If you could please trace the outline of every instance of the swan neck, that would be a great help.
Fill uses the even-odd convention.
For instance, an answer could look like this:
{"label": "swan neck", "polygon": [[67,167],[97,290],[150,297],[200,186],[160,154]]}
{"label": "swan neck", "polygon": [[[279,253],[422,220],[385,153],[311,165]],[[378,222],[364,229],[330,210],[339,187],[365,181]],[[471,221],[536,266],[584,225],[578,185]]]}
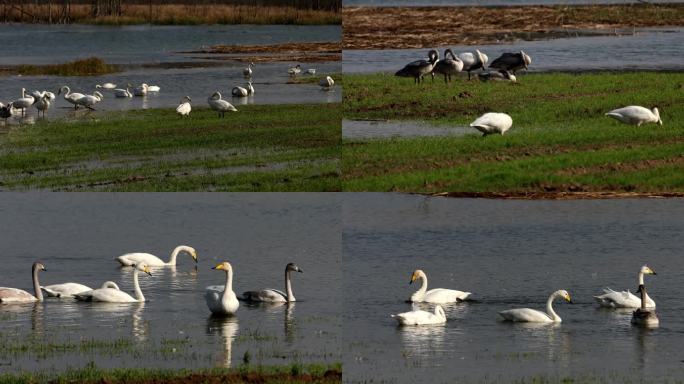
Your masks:
{"label": "swan neck", "polygon": [[134,269],[134,275],[133,279],[136,298],[139,302],[144,302],[145,298],[140,288],[139,283],[139,273],[138,268]]}
{"label": "swan neck", "polygon": [[547,313],[550,317],[551,319],[555,321],[559,321],[561,320],[554,310],[552,305],[554,300],[556,296],[556,293],[554,293],[548,298],[546,307],[547,311]]}
{"label": "swan neck", "polygon": [[644,273],[642,272],[640,272],[638,276],[639,284],[640,285],[644,285]]}
{"label": "swan neck", "polygon": [[33,285],[35,293],[35,295],[38,301],[43,301],[43,294],[41,289],[40,288],[38,273],[39,269],[35,266],[34,265],[32,272]]}
{"label": "swan neck", "polygon": [[182,251],[182,247],[176,247],[172,253],[169,260],[166,264],[169,265],[176,265],[176,261],[178,254]]}
{"label": "swan neck", "polygon": [[232,268],[230,268],[226,270],[226,283],[222,298],[224,299],[227,297],[228,293],[233,291],[232,283],[233,277],[233,273]]}
{"label": "swan neck", "polygon": [[427,290],[428,283],[427,276],[423,273],[422,272],[420,276],[422,283],[421,281],[421,286],[418,292],[422,294],[424,294]]}
{"label": "swan neck", "polygon": [[285,273],[286,289],[287,297],[287,301],[290,302],[295,301],[295,298],[292,291],[291,282],[291,276],[290,271],[286,269]]}

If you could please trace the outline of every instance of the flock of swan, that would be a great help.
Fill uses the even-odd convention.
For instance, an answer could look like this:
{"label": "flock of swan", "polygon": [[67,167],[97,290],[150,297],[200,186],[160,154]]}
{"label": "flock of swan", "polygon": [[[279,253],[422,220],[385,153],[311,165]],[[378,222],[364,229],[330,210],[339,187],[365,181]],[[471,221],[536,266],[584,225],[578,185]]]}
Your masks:
{"label": "flock of swan", "polygon": [[[16,304],[43,301],[46,296],[50,298],[71,298],[78,301],[112,303],[125,303],[146,302],[145,298],[139,284],[139,276],[141,272],[151,276],[153,268],[171,267],[176,265],[177,256],[182,253],[187,254],[197,263],[198,259],[196,250],[190,246],[180,245],[175,248],[167,262],[149,253],[130,253],[119,256],[115,260],[123,267],[132,267],[133,279],[133,295],[123,291],[115,282],[109,281],[94,289],[84,284],[71,282],[41,286],[39,282],[39,272],[47,270],[41,262],[34,262],[32,268],[32,278],[34,294],[16,288],[0,287],[0,304]],[[234,315],[239,307],[239,300],[251,302],[295,302],[291,281],[291,272],[303,273],[302,269],[293,263],[288,263],[285,268],[285,292],[275,289],[266,289],[244,292],[239,298],[233,290],[233,268],[229,262],[222,262],[211,269],[225,272],[226,276],[225,285],[217,285],[206,287],[204,296],[209,309],[213,314],[222,315]]]}
{"label": "flock of swan", "polygon": [[[412,275],[409,284],[422,279],[422,286],[408,299],[412,303],[425,303],[436,304],[433,312],[415,309],[411,311],[392,315],[400,325],[419,325],[444,324],[447,320],[445,312],[439,304],[454,303],[467,300],[471,293],[457,290],[439,288],[427,290],[428,283],[426,274],[421,270],[415,270]],[[641,326],[653,327],[658,325],[659,321],[655,311],[656,304],[647,294],[644,282],[644,275],[649,274],[656,275],[655,271],[645,264],[639,271],[638,277],[639,287],[637,291],[640,296],[636,296],[628,290],[619,292],[606,287],[603,294],[593,297],[600,306],[608,308],[627,308],[636,309],[632,316],[632,323]],[[513,322],[554,323],[560,323],[563,319],[553,310],[553,302],[559,298],[571,302],[571,295],[565,290],[557,290],[550,295],[546,303],[546,312],[528,308],[518,308],[505,310],[498,313],[499,320]]]}
{"label": "flock of swan", "polygon": [[[61,87],[57,93],[36,90],[29,92],[23,87],[21,91],[21,97],[6,104],[0,103],[0,119],[8,119],[20,113],[22,117],[26,115],[26,110],[32,107],[36,107],[39,117],[42,111],[44,117],[59,95],[63,95],[64,100],[70,104],[76,109],[82,107],[93,110],[95,105],[104,99],[104,93],[111,92],[116,98],[131,98],[135,96],[145,96],[151,93],[158,93],[162,90],[160,86],[143,83],[135,87],[129,83],[125,88],[117,88],[116,84],[109,82],[102,84],[96,84],[93,94],[85,94],[71,91],[70,87],[66,85]],[[241,98],[253,96],[255,92],[252,81],[254,73],[254,63],[249,63],[248,67],[244,68],[242,72],[246,80],[245,86],[234,86],[231,91],[232,97]],[[218,117],[224,117],[226,112],[234,112],[238,111],[231,103],[224,99],[220,91],[215,91],[207,100],[209,107],[218,113]],[[191,104],[192,100],[189,96],[184,96],[176,109],[176,113],[183,117],[189,116],[192,110]],[[326,91],[332,90],[335,83],[331,76],[327,76],[319,81],[319,86]],[[293,67],[288,68],[288,75],[296,76],[303,72],[299,64]],[[302,73],[312,75],[316,74],[316,69],[311,68]]]}
{"label": "flock of swan", "polygon": [[[396,72],[394,76],[405,77],[413,77],[416,84],[423,82],[426,75],[430,74],[434,80],[434,75],[443,75],[445,83],[449,84],[452,75],[457,75],[465,70],[468,74],[468,80],[471,80],[471,71],[481,69],[478,78],[482,81],[504,81],[517,83],[516,70],[527,70],[532,61],[531,57],[523,51],[515,52],[506,52],[492,62],[489,66],[489,70],[485,69],[489,59],[486,54],[477,49],[473,52],[464,52],[457,55],[450,49],[445,50],[443,59],[439,60],[439,52],[433,49],[428,52],[428,58],[412,61]],[[616,109],[606,113],[605,116],[611,117],[623,123],[639,126],[646,123],[652,123],[663,124],[657,107],[650,109],[634,105]],[[469,125],[485,135],[498,134],[502,135],[511,128],[513,121],[511,116],[505,113],[495,112],[488,112],[479,117]]]}

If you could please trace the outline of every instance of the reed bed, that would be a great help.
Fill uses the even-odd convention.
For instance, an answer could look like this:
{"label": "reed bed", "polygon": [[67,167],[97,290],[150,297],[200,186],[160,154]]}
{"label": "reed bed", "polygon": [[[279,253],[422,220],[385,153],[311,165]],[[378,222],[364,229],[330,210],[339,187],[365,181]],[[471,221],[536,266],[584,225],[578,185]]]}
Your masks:
{"label": "reed bed", "polygon": [[65,76],[92,76],[120,72],[119,66],[108,64],[102,59],[95,57],[88,58],[60,64],[38,65],[21,65],[17,67],[5,69],[1,72],[14,73],[22,75],[42,75]]}

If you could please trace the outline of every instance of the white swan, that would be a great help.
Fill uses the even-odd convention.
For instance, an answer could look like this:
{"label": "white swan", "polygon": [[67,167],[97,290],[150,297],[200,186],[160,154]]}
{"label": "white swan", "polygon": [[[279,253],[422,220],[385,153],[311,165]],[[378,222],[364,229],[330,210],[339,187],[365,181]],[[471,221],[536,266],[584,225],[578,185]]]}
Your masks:
{"label": "white swan", "polygon": [[331,76],[326,76],[326,78],[321,79],[319,82],[319,87],[320,85],[323,89],[324,90],[329,90],[333,87],[335,82],[334,81]]}
{"label": "white swan", "polygon": [[225,112],[237,112],[237,109],[233,105],[226,101],[222,99],[221,93],[218,90],[207,99],[209,105],[213,110],[217,111],[220,117],[224,117]]}
{"label": "white swan", "polygon": [[528,308],[524,308],[505,310],[498,313],[503,321],[522,322],[555,322],[557,323],[562,321],[560,317],[555,312],[552,307],[553,300],[558,297],[560,297],[571,303],[571,298],[568,292],[564,290],[558,290],[550,295],[547,301],[546,309],[546,313],[541,311]]}
{"label": "white swan", "polygon": [[178,245],[173,251],[168,262],[165,262],[158,257],[148,253],[130,253],[119,256],[115,259],[123,266],[133,266],[139,263],[144,263],[150,267],[154,267],[175,266],[177,257],[180,252],[185,252],[191,256],[197,264],[197,254],[195,249],[189,246],[183,245]]}
{"label": "white swan", "polygon": [[658,123],[659,125],[663,125],[662,121],[660,117],[658,108],[653,107],[652,111],[640,106],[627,106],[627,107],[616,109],[604,114],[607,116],[614,118],[623,123],[640,126],[641,124],[648,123]]}
{"label": "white swan", "polygon": [[135,96],[143,96],[147,95],[148,91],[149,91],[149,87],[146,83],[142,83],[141,85],[135,88],[133,92]]}
{"label": "white swan", "polygon": [[181,101],[180,105],[176,108],[176,112],[181,116],[189,116],[190,113],[192,108],[191,107],[191,99],[189,96],[185,96]]}
{"label": "white swan", "polygon": [[156,93],[160,92],[160,86],[153,85],[149,85],[148,88],[148,92],[151,92]]}
{"label": "white swan", "polygon": [[411,302],[443,303],[451,303],[465,300],[472,293],[455,290],[438,288],[427,291],[428,282],[426,274],[420,269],[413,272],[409,284],[411,284],[418,279],[422,279],[422,284],[419,290],[409,297]]}
{"label": "white swan", "polygon": [[463,67],[463,62],[455,55],[451,49],[446,49],[444,53],[444,58],[435,63],[432,70],[433,74],[443,74],[445,83],[451,82],[451,76],[457,74],[462,71]]}
{"label": "white swan", "polygon": [[51,104],[51,103],[56,97],[55,93],[49,92],[43,92],[41,97],[36,101],[34,105],[38,111],[38,115],[40,116],[40,112],[44,113],[43,114],[43,117],[45,117],[46,111],[50,108]]}
{"label": "white swan", "polygon": [[73,104],[75,109],[78,109],[79,104],[75,101],[86,95],[79,93],[72,93],[69,87],[65,85],[59,89],[58,94],[59,96],[62,92],[66,92],[65,93],[63,97],[66,101],[72,104]]}
{"label": "white swan", "polygon": [[310,75],[315,75],[316,71],[316,69],[314,68],[310,68],[305,71],[305,74]]}
{"label": "white swan", "polygon": [[237,311],[239,307],[239,302],[232,288],[233,271],[231,264],[227,262],[223,262],[212,268],[212,269],[225,271],[226,275],[226,282],[225,286],[210,286],[206,288],[205,295],[205,299],[208,307],[213,314],[224,315],[234,315]]}
{"label": "white swan", "polygon": [[[92,291],[93,289],[89,287],[82,284],[76,283],[64,283],[62,284],[57,284],[46,286],[40,286],[41,290],[49,297],[72,297],[77,294],[83,293],[88,291]],[[106,281],[100,288],[113,288],[119,290],[119,288],[117,284],[111,281]]]}
{"label": "white swan", "polygon": [[14,288],[0,287],[0,304],[25,303],[39,301],[43,301],[43,295],[40,286],[38,276],[38,271],[45,271],[46,269],[42,263],[38,262],[34,262],[32,266],[32,275],[35,297],[26,291]]}
{"label": "white swan", "polygon": [[471,71],[478,69],[484,70],[486,65],[488,61],[488,56],[480,51],[476,49],[475,53],[469,52],[460,53],[458,56],[463,63],[462,71],[467,71],[468,75],[468,80],[472,79],[471,78]]}
{"label": "white swan", "polygon": [[99,91],[95,91],[92,95],[85,95],[82,97],[74,101],[79,105],[81,105],[89,109],[93,109],[92,106],[98,103],[103,100],[104,96]]}
{"label": "white swan", "polygon": [[247,67],[243,69],[243,76],[246,78],[251,78],[253,73],[252,66],[253,68],[254,64],[253,62],[250,62]]}
{"label": "white swan", "polygon": [[115,84],[108,82],[101,85],[99,85],[99,84],[95,86],[96,89],[100,89],[100,88],[108,90],[112,90],[116,88],[116,84]]}
{"label": "white swan", "polygon": [[484,114],[471,123],[470,126],[483,133],[483,136],[485,136],[498,133],[502,135],[512,126],[512,118],[508,115],[504,113],[497,113],[491,112]]}
{"label": "white swan", "polygon": [[439,324],[446,323],[446,316],[442,306],[436,305],[434,313],[421,310],[415,310],[408,312],[392,315],[390,316],[396,319],[400,325],[416,325]]}
{"label": "white swan", "polygon": [[36,99],[32,96],[26,94],[26,89],[22,87],[22,94],[21,98],[14,100],[12,103],[15,109],[21,109],[22,113],[22,116],[24,116],[26,108],[30,107],[34,104],[35,100]]}
{"label": "white swan", "polygon": [[247,291],[242,294],[243,299],[248,301],[265,302],[295,302],[296,300],[293,294],[290,277],[290,272],[295,272],[304,273],[298,266],[293,263],[287,263],[285,270],[285,283],[286,293],[275,289],[266,289],[259,291]]}
{"label": "white swan", "polygon": [[[637,308],[641,307],[641,299],[628,290],[620,292],[615,291],[609,288],[604,288],[604,294],[599,296],[594,297],[601,307],[619,308]],[[657,275],[655,271],[646,265],[641,267],[638,276],[638,280],[639,286],[644,285],[644,275],[647,274]],[[646,308],[655,308],[656,306],[655,302],[645,293],[646,301]]]}
{"label": "white swan", "polygon": [[127,87],[124,89],[114,89],[114,93],[115,97],[120,98],[130,98],[134,95],[129,91],[129,89],[131,86],[131,84],[127,84]]}
{"label": "white swan", "polygon": [[146,302],[145,298],[140,288],[138,276],[139,272],[143,272],[151,276],[150,268],[144,262],[136,265],[133,271],[133,280],[135,297],[133,297],[127,293],[115,288],[102,288],[75,294],[74,297],[80,301],[91,301],[102,302],[119,303]]}
{"label": "white swan", "polygon": [[233,96],[238,97],[246,97],[254,94],[254,89],[251,81],[248,81],[245,87],[235,86],[232,90],[231,92]]}
{"label": "white swan", "polygon": [[655,312],[655,309],[648,309],[644,304],[648,296],[647,295],[645,286],[643,284],[639,286],[637,293],[640,293],[641,299],[641,307],[634,311],[631,322],[636,325],[650,327],[655,327],[659,325],[659,320]]}
{"label": "white swan", "polygon": [[288,68],[288,74],[292,76],[297,75],[301,73],[301,66],[302,65],[298,64],[296,66]]}

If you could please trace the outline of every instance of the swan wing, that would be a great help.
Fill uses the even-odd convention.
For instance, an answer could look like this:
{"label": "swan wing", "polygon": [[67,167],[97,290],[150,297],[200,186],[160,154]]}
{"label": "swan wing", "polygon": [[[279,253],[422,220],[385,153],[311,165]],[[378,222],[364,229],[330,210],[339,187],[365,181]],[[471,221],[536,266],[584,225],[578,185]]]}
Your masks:
{"label": "swan wing", "polygon": [[435,324],[445,322],[433,313],[421,310],[416,311],[412,311],[394,315],[390,315],[397,320],[400,324],[405,325],[414,325]]}
{"label": "swan wing", "polygon": [[615,291],[609,288],[606,288],[603,295],[595,296],[595,298],[600,305],[605,307],[618,308],[637,308],[641,306],[641,302],[640,298],[628,291],[620,291],[622,292]]}
{"label": "swan wing", "polygon": [[148,253],[130,253],[119,256],[115,259],[123,266],[131,266],[142,262],[146,264],[151,267],[160,266],[164,266],[167,264],[158,257]]}
{"label": "swan wing", "polygon": [[0,287],[0,303],[19,303],[32,302],[37,301],[37,298],[31,294],[23,290],[12,288]]}
{"label": "swan wing", "polygon": [[41,290],[49,297],[68,297],[80,293],[92,290],[92,288],[81,284],[75,283],[65,283],[61,284],[58,284],[46,286],[41,286]]}
{"label": "swan wing", "polygon": [[499,312],[500,317],[505,321],[520,322],[551,322],[552,320],[547,314],[541,311],[528,308],[520,308],[518,309],[512,309]]}
{"label": "swan wing", "polygon": [[77,300],[82,301],[107,302],[114,303],[118,303],[139,302],[135,298],[124,292],[117,289],[111,288],[101,288],[93,290],[76,294],[74,296]]}
{"label": "swan wing", "polygon": [[446,289],[440,288],[435,288],[437,289],[432,289],[426,292],[423,301],[433,303],[449,303],[453,302],[462,301],[466,299],[471,293],[457,290]]}
{"label": "swan wing", "polygon": [[182,103],[176,108],[176,112],[182,115],[187,115],[190,113],[191,109],[191,105],[188,103]]}
{"label": "swan wing", "polygon": [[512,119],[509,115],[502,113],[494,113],[490,112],[484,114],[471,123],[470,126],[479,130],[484,133],[502,133],[506,131],[511,127],[512,123]]}
{"label": "swan wing", "polygon": [[287,295],[283,292],[279,290],[273,289],[266,289],[259,291],[247,291],[242,294],[243,299],[248,301],[269,302],[280,302],[287,301]]}

